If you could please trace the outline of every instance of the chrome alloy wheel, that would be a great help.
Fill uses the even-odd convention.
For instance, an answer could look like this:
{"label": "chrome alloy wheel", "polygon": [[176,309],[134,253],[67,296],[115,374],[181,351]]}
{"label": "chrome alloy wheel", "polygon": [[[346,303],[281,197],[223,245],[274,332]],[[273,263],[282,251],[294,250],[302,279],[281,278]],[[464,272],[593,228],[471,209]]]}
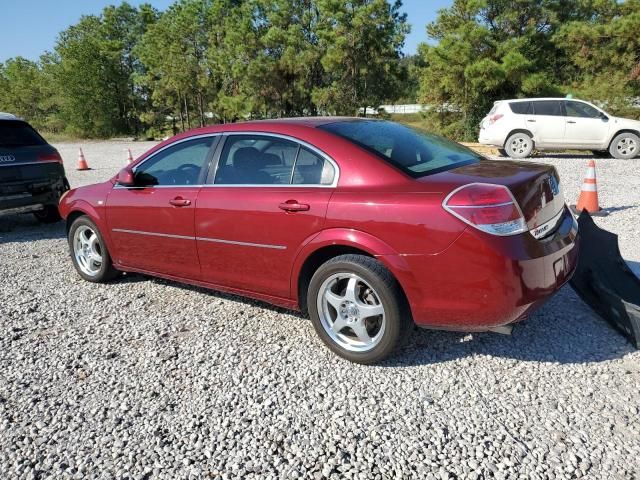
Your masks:
{"label": "chrome alloy wheel", "polygon": [[74,233],[73,244],[74,256],[81,271],[87,275],[92,277],[98,275],[102,266],[103,259],[99,240],[95,231],[87,225],[80,225]]}
{"label": "chrome alloy wheel", "polygon": [[530,144],[528,139],[524,136],[517,136],[512,140],[508,146],[509,149],[512,154],[520,155],[524,154],[528,152],[530,148]]}
{"label": "chrome alloy wheel", "polygon": [[380,341],[384,334],[386,322],[385,317],[385,311],[379,296],[375,291],[363,278],[353,273],[337,273],[327,278],[323,283],[319,291],[317,299],[317,308],[322,326],[326,332],[336,344],[347,350],[357,352],[365,352],[374,348]]}
{"label": "chrome alloy wheel", "polygon": [[627,156],[627,155],[632,156],[637,152],[638,148],[637,143],[634,138],[624,137],[617,143],[616,148],[618,152],[622,155]]}

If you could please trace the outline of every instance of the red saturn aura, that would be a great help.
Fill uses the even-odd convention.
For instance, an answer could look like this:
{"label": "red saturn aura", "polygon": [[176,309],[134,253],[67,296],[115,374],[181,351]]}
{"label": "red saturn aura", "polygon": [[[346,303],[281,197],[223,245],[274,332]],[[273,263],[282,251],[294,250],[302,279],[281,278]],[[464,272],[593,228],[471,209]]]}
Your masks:
{"label": "red saturn aura", "polygon": [[336,117],[257,121],[207,127],[186,132],[157,145],[107,182],[73,189],[63,196],[59,210],[66,220],[72,260],[80,276],[91,282],[105,282],[122,272],[136,272],[233,293],[308,312],[318,335],[336,354],[358,363],[374,363],[393,352],[412,326],[465,331],[495,330],[522,318],[566,283],[575,269],[578,250],[577,224],[565,204],[556,170],[552,166],[510,161],[491,161],[455,143],[387,121]]}

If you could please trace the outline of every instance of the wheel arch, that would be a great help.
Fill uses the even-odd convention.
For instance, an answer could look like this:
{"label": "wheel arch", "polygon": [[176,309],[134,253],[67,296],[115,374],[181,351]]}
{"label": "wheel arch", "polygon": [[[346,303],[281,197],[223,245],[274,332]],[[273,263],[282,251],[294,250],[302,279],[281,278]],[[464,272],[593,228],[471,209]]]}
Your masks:
{"label": "wheel arch", "polygon": [[322,232],[305,244],[298,253],[294,264],[291,279],[291,286],[292,298],[296,300],[300,308],[303,312],[307,310],[307,294],[310,281],[314,273],[323,263],[337,256],[347,254],[355,254],[367,256],[378,260],[387,268],[397,281],[407,306],[411,305],[408,297],[418,292],[418,285],[405,260],[387,244],[381,240],[367,233],[349,229],[330,229]]}
{"label": "wheel arch", "polygon": [[640,130],[635,130],[631,128],[622,128],[618,130],[611,136],[611,137],[607,145],[607,151],[610,149],[615,138],[619,135],[625,133],[631,133],[636,135],[640,137]]}
{"label": "wheel arch", "polygon": [[535,149],[536,141],[536,139],[534,135],[530,130],[523,128],[515,128],[510,131],[505,138],[502,148],[506,150],[506,146],[507,142],[511,136],[517,133],[524,133],[528,135],[532,140],[533,144],[533,148]]}
{"label": "wheel arch", "polygon": [[65,212],[66,232],[68,236],[72,223],[78,218],[82,216],[87,216],[96,226],[99,230],[102,237],[109,251],[113,254],[114,252],[111,240],[104,216],[89,203],[84,201],[76,201],[67,208]]}

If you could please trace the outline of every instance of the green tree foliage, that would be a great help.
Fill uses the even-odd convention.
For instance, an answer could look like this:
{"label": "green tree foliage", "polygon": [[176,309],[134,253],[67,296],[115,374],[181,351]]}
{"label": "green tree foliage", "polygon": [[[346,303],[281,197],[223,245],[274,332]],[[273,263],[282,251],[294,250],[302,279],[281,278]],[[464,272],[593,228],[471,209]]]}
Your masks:
{"label": "green tree foliage", "polygon": [[558,94],[555,71],[562,58],[552,42],[552,37],[568,12],[573,11],[570,0],[454,0],[452,8],[440,11],[437,20],[427,27],[428,35],[437,43],[420,45],[420,55],[425,65],[421,73],[420,97],[424,102],[435,106],[433,114],[439,119],[445,132],[451,136],[470,139],[476,137],[477,125],[496,99],[505,98]]}
{"label": "green tree foliage", "polygon": [[320,47],[323,53],[321,61],[325,74],[325,84],[315,88],[313,92],[314,101],[324,111],[340,114],[353,114],[359,107],[376,106],[389,97],[389,93],[398,87],[400,76],[400,51],[409,28],[406,22],[406,15],[400,13],[401,1],[396,1],[391,4],[384,0],[354,0],[350,1],[330,0],[318,0],[317,4],[320,18],[318,33]]}
{"label": "green tree foliage", "polygon": [[640,112],[633,105],[630,99],[640,99],[640,0],[629,0],[619,3],[612,0],[601,0],[594,3],[588,21],[573,21],[563,24],[554,38],[555,44],[564,51],[569,61],[567,72],[563,79],[566,88],[577,96],[597,100],[613,112],[628,116],[640,118]]}
{"label": "green tree foliage", "polygon": [[449,136],[471,140],[477,138],[478,122],[489,110],[495,100],[518,97],[559,96],[569,93],[609,105],[615,111],[620,111],[623,105],[629,106],[638,94],[640,51],[637,31],[640,20],[640,1],[592,0],[454,0],[452,7],[440,11],[437,20],[426,28],[432,43],[421,45],[419,53],[424,66],[420,71],[420,100],[432,106],[430,116],[436,126]]}
{"label": "green tree foliage", "polygon": [[456,139],[476,139],[478,123],[496,100],[521,96],[562,95],[568,93],[601,103],[613,112],[638,117],[639,109],[630,107],[640,96],[640,0],[453,0],[451,7],[440,11],[436,21],[428,26],[429,43],[422,44],[417,55],[403,58],[401,50],[409,28],[399,0],[178,0],[162,13],[145,4],[136,8],[126,3],[105,8],[100,15],[83,16],[78,23],[61,32],[53,52],[47,52],[36,62],[17,57],[0,64],[0,110],[15,112],[47,130],[85,136],[160,135],[210,123],[300,115],[333,114],[355,115],[363,108],[392,102],[413,103],[418,101],[429,105],[431,126]]}

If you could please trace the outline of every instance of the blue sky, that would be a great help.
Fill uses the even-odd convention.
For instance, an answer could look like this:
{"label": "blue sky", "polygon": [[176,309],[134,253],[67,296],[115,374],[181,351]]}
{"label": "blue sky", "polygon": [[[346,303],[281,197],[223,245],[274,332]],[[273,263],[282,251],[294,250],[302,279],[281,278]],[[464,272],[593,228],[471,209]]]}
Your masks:
{"label": "blue sky", "polygon": [[[58,33],[78,21],[81,15],[99,13],[105,5],[120,3],[116,0],[20,0],[16,1],[2,0],[0,15],[3,41],[0,42],[0,63],[11,57],[20,56],[35,60],[45,51],[53,49]],[[439,9],[449,6],[452,0],[404,0],[403,10],[408,14],[408,20],[412,27],[412,32],[407,38],[404,50],[407,54],[415,53],[418,44],[426,39],[425,25],[434,19]],[[174,0],[146,0],[161,11],[171,4]],[[137,5],[145,2],[141,0],[128,0],[132,4]]]}

